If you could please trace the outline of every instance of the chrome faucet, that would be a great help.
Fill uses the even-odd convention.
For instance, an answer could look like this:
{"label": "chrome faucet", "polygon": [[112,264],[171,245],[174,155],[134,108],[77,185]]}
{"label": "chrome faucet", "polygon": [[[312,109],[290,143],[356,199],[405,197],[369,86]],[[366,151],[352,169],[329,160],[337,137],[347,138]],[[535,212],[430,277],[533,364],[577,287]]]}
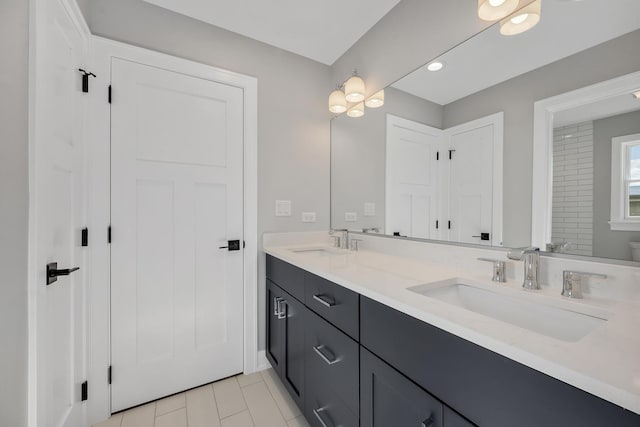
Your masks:
{"label": "chrome faucet", "polygon": [[562,296],[570,298],[579,299],[583,298],[582,293],[581,279],[584,277],[591,277],[605,279],[608,277],[602,274],[599,274],[582,272],[565,270],[563,273],[563,283]]}
{"label": "chrome faucet", "polygon": [[[342,249],[348,248],[348,229],[335,229],[328,232],[334,240],[334,247]],[[335,234],[339,233],[339,235]]]}
{"label": "chrome faucet", "polygon": [[521,248],[511,249],[507,255],[509,259],[516,260],[520,260],[524,261],[524,275],[523,288],[530,290],[537,290],[541,288],[538,282],[539,262],[539,256],[540,250],[536,247],[527,247],[525,248]]}
{"label": "chrome faucet", "polygon": [[483,261],[489,262],[493,263],[493,274],[492,281],[500,283],[506,283],[506,261],[484,258],[478,258],[478,260]]}

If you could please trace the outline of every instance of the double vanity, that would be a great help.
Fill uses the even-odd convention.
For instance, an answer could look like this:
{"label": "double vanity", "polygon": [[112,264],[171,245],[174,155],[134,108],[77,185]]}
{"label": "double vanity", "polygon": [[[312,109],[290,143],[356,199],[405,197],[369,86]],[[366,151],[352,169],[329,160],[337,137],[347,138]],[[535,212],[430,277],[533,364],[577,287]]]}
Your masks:
{"label": "double vanity", "polygon": [[[522,262],[510,261],[503,250],[403,241],[376,236],[359,235],[360,250],[335,249],[326,233],[294,233],[265,235],[267,294],[266,352],[269,361],[311,426],[525,427],[530,426],[640,426],[640,339],[636,331],[640,323],[640,301],[634,293],[624,295],[623,286],[610,286],[618,280],[638,279],[636,268],[592,263],[589,267],[602,266],[611,279],[598,277],[584,281],[585,299],[573,299],[561,296],[562,282],[550,284],[559,269],[589,269],[578,261],[542,257],[539,290],[523,290]],[[505,283],[492,280],[491,266],[477,258],[486,258],[503,263]],[[607,294],[608,286],[619,291]]]}

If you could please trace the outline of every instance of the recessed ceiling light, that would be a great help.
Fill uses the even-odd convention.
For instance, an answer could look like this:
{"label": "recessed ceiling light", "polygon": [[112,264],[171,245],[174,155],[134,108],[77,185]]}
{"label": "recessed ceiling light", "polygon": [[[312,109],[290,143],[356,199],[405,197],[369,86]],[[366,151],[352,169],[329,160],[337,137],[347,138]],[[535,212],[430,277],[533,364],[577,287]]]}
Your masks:
{"label": "recessed ceiling light", "polygon": [[636,99],[640,99],[640,90],[638,90],[632,93],[632,94]]}
{"label": "recessed ceiling light", "polygon": [[436,61],[427,65],[427,68],[428,70],[433,72],[442,70],[444,67],[444,63],[437,61]]}

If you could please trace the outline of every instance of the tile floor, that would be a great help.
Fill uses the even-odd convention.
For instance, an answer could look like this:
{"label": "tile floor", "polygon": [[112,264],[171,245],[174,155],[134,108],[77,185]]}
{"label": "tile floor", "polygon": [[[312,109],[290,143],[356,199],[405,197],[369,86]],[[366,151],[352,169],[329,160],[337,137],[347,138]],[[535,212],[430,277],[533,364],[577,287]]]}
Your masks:
{"label": "tile floor", "polygon": [[269,370],[247,375],[243,374],[172,396],[114,415],[109,419],[93,426],[97,427],[310,427],[273,371]]}

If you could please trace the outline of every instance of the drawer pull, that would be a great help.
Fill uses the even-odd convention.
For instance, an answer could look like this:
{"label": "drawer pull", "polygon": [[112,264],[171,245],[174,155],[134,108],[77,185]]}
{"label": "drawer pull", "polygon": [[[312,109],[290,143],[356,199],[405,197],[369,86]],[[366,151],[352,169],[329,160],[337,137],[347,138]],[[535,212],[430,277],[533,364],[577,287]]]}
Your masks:
{"label": "drawer pull", "polygon": [[282,308],[282,304],[286,304],[286,300],[281,297],[278,297],[274,298],[274,316],[275,316],[280,320],[286,318],[286,310]]}
{"label": "drawer pull", "polygon": [[[317,345],[319,346],[314,346],[313,349],[328,365],[332,365],[338,362],[339,362],[340,359],[335,357],[331,351],[327,349],[324,345]],[[324,353],[327,351],[328,355]]]}
{"label": "drawer pull", "polygon": [[335,300],[331,299],[324,295],[313,295],[313,299],[319,302],[325,306],[329,308],[330,308],[336,305]]}
{"label": "drawer pull", "polygon": [[332,427],[335,425],[332,421],[327,415],[328,420],[329,418],[329,423],[325,422],[321,414],[321,412],[326,412],[326,408],[320,408],[316,409],[313,409],[313,412],[316,417],[319,421],[323,427]]}
{"label": "drawer pull", "polygon": [[435,424],[435,422],[432,416],[430,416],[430,417],[421,423],[421,427],[433,427]]}

